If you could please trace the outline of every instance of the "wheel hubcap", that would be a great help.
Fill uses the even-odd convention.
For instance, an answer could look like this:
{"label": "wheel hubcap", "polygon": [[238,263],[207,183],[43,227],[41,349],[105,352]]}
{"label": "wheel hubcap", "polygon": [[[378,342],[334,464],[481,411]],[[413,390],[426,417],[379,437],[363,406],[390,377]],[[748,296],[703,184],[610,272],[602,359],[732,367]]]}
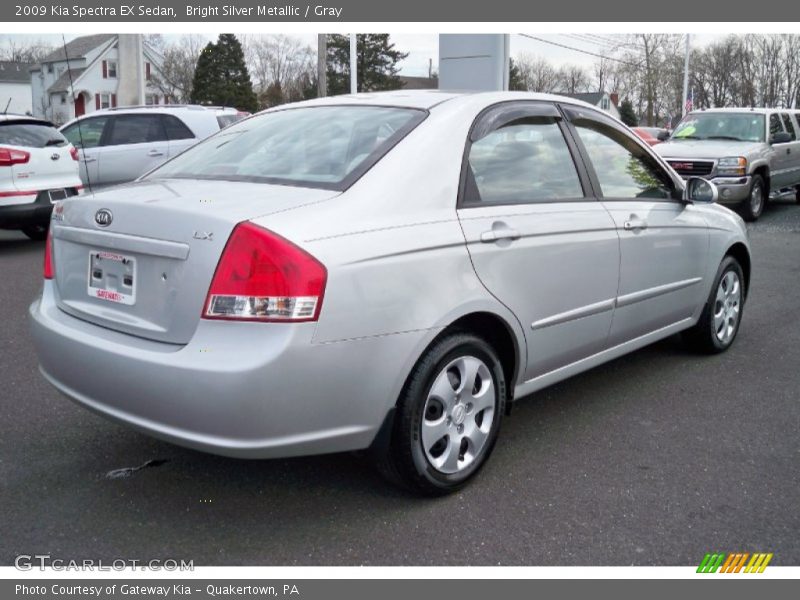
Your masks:
{"label": "wheel hubcap", "polygon": [[763,195],[761,186],[758,184],[753,187],[751,194],[750,200],[751,204],[751,211],[755,214],[759,214],[763,200]]}
{"label": "wheel hubcap", "polygon": [[717,339],[723,344],[729,344],[736,331],[740,317],[741,305],[741,286],[739,276],[733,271],[728,271],[722,278],[719,284],[715,300],[714,313],[714,328]]}
{"label": "wheel hubcap", "polygon": [[435,379],[426,399],[421,427],[421,441],[427,460],[438,471],[448,474],[459,472],[472,464],[485,445],[494,422],[496,391],[491,373],[487,365],[479,359],[471,356],[464,356],[454,360],[445,366]]}

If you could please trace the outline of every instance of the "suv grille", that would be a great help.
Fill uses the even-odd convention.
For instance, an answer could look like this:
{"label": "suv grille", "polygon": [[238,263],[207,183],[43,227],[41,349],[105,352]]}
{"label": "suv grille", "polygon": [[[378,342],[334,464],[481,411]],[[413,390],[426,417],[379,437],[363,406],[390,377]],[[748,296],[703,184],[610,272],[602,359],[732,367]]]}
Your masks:
{"label": "suv grille", "polygon": [[693,161],[689,160],[685,161],[671,161],[667,161],[679,175],[684,178],[701,176],[705,176],[711,173],[714,165],[713,161]]}

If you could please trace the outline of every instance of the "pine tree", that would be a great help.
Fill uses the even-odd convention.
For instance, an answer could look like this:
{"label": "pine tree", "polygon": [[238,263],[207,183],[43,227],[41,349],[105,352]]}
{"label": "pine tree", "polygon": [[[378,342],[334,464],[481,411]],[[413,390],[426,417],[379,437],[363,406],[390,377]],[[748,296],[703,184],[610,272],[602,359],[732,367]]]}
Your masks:
{"label": "pine tree", "polygon": [[[396,50],[394,44],[389,42],[389,34],[357,34],[357,87],[360,92],[401,89],[402,85],[397,74],[399,70],[397,63],[409,55]],[[345,94],[350,92],[350,45],[349,36],[336,34],[328,35],[327,46],[327,90],[329,95]]]}
{"label": "pine tree", "polygon": [[192,87],[191,99],[192,103],[232,106],[241,110],[254,111],[258,109],[258,104],[245,62],[241,44],[233,34],[220,34],[216,43],[209,42],[199,56]]}
{"label": "pine tree", "polygon": [[528,91],[527,87],[522,79],[519,68],[511,57],[509,60],[509,91]]}
{"label": "pine tree", "polygon": [[619,107],[621,121],[632,128],[638,125],[639,120],[635,112],[632,102],[626,98],[621,103]]}

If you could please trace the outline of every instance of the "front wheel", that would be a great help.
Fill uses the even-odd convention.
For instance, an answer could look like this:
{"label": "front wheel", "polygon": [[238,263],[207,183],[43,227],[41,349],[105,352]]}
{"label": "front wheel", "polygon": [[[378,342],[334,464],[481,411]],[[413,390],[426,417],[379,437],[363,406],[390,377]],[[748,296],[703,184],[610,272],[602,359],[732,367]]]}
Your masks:
{"label": "front wheel", "polygon": [[748,199],[743,202],[741,206],[741,214],[745,221],[755,221],[761,216],[767,200],[768,192],[763,177],[757,174],[753,176]]}
{"label": "front wheel", "polygon": [[739,262],[731,256],[726,256],[719,267],[715,281],[698,323],[684,333],[684,338],[692,348],[702,352],[711,354],[723,352],[732,345],[739,330],[745,299],[745,288],[743,272]]}
{"label": "front wheel", "polygon": [[398,402],[390,446],[385,456],[380,458],[379,466],[385,475],[415,492],[428,495],[441,495],[457,490],[468,482],[486,462],[496,442],[506,402],[506,384],[501,364],[494,349],[483,339],[469,333],[453,333],[444,337],[427,350],[415,366]]}

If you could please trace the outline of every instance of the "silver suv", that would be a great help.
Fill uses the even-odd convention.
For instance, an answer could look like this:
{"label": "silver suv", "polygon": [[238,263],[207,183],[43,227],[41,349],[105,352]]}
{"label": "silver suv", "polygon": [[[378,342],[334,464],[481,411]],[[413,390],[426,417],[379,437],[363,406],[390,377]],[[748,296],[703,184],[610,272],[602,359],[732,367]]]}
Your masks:
{"label": "silver suv", "polygon": [[80,175],[85,186],[116,184],[134,180],[192,145],[247,115],[229,107],[189,105],[154,105],[146,106],[104,109],[76,119],[64,125],[59,131],[80,151]]}
{"label": "silver suv", "polygon": [[690,112],[679,124],[668,141],[653,148],[684,178],[700,176],[711,180],[719,187],[719,202],[737,208],[746,220],[753,221],[761,215],[770,194],[790,190],[800,202],[800,150],[798,114],[782,109],[721,108]]}

